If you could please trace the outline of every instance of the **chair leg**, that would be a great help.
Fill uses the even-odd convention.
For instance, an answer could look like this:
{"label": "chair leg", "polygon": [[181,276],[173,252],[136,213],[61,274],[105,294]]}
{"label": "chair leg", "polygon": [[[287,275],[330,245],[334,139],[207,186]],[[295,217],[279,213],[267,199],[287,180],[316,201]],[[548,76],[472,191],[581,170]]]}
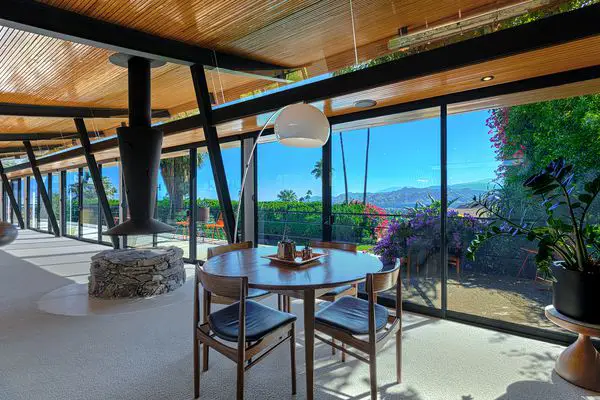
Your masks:
{"label": "chair leg", "polygon": [[284,309],[282,307],[282,295],[278,294],[277,296],[278,304],[278,310],[280,311],[284,311]]}
{"label": "chair leg", "polygon": [[396,333],[396,367],[397,383],[401,383],[402,358],[402,346],[401,342],[402,338],[401,339],[402,334],[401,330]]}
{"label": "chair leg", "polygon": [[[331,354],[334,355],[336,354],[336,348],[332,346],[331,349]],[[332,336],[332,341],[335,345],[335,340]]]}
{"label": "chair leg", "polygon": [[243,400],[244,396],[244,372],[245,362],[238,362],[237,367],[237,394],[236,399],[239,400]]}
{"label": "chair leg", "polygon": [[373,400],[377,400],[378,394],[377,382],[376,361],[376,353],[372,350],[369,358],[370,372],[370,385],[371,399]]}
{"label": "chair leg", "polygon": [[195,399],[199,398],[200,375],[199,354],[199,345],[195,332],[194,335],[194,349],[193,356],[194,364],[193,368],[194,374],[194,397]]}
{"label": "chair leg", "polygon": [[[342,351],[342,362],[345,362],[346,360],[346,352],[344,351]],[[344,349],[346,348],[346,344],[342,342],[342,348]]]}
{"label": "chair leg", "polygon": [[296,361],[295,338],[295,324],[292,324],[290,335],[291,335],[290,340],[290,347],[291,367],[292,389],[292,395],[296,395],[297,391],[296,384]]}

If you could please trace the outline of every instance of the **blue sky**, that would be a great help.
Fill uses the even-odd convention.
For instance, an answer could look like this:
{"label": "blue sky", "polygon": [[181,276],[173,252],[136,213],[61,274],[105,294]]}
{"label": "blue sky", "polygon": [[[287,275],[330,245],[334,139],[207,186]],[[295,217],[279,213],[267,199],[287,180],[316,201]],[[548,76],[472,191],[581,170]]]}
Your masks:
{"label": "blue sky", "polygon": [[[417,121],[372,128],[370,145],[368,191],[375,192],[394,187],[425,187],[440,185],[439,138],[440,121],[438,117]],[[448,116],[448,183],[452,185],[486,180],[491,181],[498,163],[490,146],[488,129],[485,125],[487,110]],[[292,189],[300,196],[304,196],[309,189],[314,196],[321,196],[321,181],[314,178],[310,173],[317,161],[321,159],[321,149],[303,149],[286,147],[274,142],[258,145],[258,166],[259,200],[274,200],[281,189]],[[349,192],[362,192],[364,183],[366,129],[343,133]],[[222,152],[232,199],[238,197],[241,180],[240,148],[227,148]],[[209,160],[207,156],[205,161],[198,171],[198,198],[217,198]],[[344,192],[339,133],[333,133],[333,196]],[[116,184],[118,178],[116,168],[105,168],[103,172]],[[159,199],[166,195],[164,181],[159,177]]]}

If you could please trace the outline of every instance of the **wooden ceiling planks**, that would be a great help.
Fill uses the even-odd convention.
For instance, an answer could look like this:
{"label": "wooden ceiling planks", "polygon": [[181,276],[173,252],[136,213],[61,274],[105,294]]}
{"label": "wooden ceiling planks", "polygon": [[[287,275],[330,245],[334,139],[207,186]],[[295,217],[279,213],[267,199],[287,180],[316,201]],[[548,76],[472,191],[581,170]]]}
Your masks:
{"label": "wooden ceiling planks", "polygon": [[[354,106],[354,102],[361,99],[372,99],[378,102],[377,107],[380,107],[438,96],[545,75],[592,66],[600,65],[600,35],[564,44],[465,67],[380,87],[375,89],[359,92],[331,99],[331,105],[332,115],[346,114],[357,110]],[[482,82],[481,77],[492,74],[495,78],[489,82]]]}
{"label": "wooden ceiling planks", "polygon": [[[121,0],[43,0],[47,4],[91,17],[140,30],[151,34],[257,59],[295,67],[304,66],[353,49],[352,24],[349,0],[294,0],[282,1],[260,0],[185,1],[177,0],[148,0],[141,2]],[[521,0],[427,0],[417,1],[395,0],[355,0],[352,2],[357,42],[359,47],[391,38],[397,34],[400,27],[414,28],[458,17],[459,13],[463,15],[516,3]],[[379,55],[388,53],[387,48],[380,48]]]}

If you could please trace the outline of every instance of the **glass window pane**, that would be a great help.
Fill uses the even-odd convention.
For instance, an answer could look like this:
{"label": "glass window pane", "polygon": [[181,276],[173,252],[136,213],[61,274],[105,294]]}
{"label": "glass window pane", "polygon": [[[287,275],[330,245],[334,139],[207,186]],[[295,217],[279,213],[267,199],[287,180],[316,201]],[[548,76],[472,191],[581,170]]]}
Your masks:
{"label": "glass window pane", "polygon": [[258,145],[257,151],[258,175],[258,214],[257,219],[259,244],[275,244],[284,237],[294,240],[297,245],[304,245],[311,239],[322,239],[322,183],[321,179],[322,167],[322,148],[299,148],[287,147],[275,142],[273,138],[268,138],[269,142],[264,142]]}
{"label": "glass window pane", "polygon": [[[37,193],[37,197],[39,212],[39,229],[48,232],[49,230],[49,223],[48,214],[44,204],[41,198],[41,193]],[[44,188],[48,191],[48,174],[42,174],[42,181],[43,179]]]}
{"label": "glass window pane", "polygon": [[[546,225],[546,212],[541,198],[523,186],[525,179],[541,170],[552,160],[561,157],[574,166],[574,197],[582,190],[584,183],[600,173],[597,160],[600,153],[598,116],[600,112],[600,95],[590,95],[514,106],[504,104],[499,108],[453,114],[448,117],[448,169],[449,199],[456,199],[450,206],[453,210],[449,225],[449,253],[461,267],[453,266],[449,270],[448,309],[488,318],[545,329],[560,330],[544,316],[544,307],[552,302],[552,284],[538,267],[543,267],[547,262],[537,263],[538,242],[529,240],[519,235],[503,235],[490,238],[477,249],[474,260],[466,260],[464,251],[471,241],[474,233],[484,230],[495,221],[494,215],[502,215],[506,220],[494,223],[506,234],[513,223],[525,230]],[[558,197],[553,208],[553,218],[569,224],[568,210]],[[597,201],[589,210],[586,221],[594,225],[600,221],[600,205]],[[493,214],[484,203],[469,201],[475,196],[483,200],[489,195],[496,208]],[[561,259],[556,252],[552,259]],[[582,210],[578,209],[574,211],[578,216]],[[456,110],[465,108],[458,104]]]}
{"label": "glass window pane", "polygon": [[[209,157],[206,148],[198,148],[197,171],[197,241],[196,258],[202,260],[206,260],[207,248],[227,244],[222,216],[215,185]],[[234,211],[236,213],[241,184],[241,148],[239,142],[221,144],[221,151],[230,195]]]}
{"label": "glass window pane", "polygon": [[53,210],[58,225],[60,228],[60,219],[61,215],[60,210],[60,173],[56,172],[57,173],[52,173],[51,182],[52,183],[50,196]]}
{"label": "glass window pane", "polygon": [[97,195],[90,172],[87,168],[84,168],[83,173],[83,183],[82,187],[83,193],[83,206],[81,212],[82,225],[83,225],[82,237],[88,239],[98,241],[98,229],[99,205]]}
{"label": "glass window pane", "polygon": [[[381,256],[388,269],[393,263],[393,259],[400,258],[402,263],[402,278],[404,286],[404,300],[428,307],[441,308],[440,225],[440,128],[439,108],[417,112],[386,116],[384,121],[361,121],[334,127],[335,132],[332,136],[332,210],[334,219],[332,233],[332,240],[359,244],[359,250],[371,252]],[[395,296],[395,292],[391,291],[384,296]]]}
{"label": "glass window pane", "polygon": [[37,189],[37,183],[33,175],[30,179],[30,197],[29,202],[30,208],[29,213],[30,211],[30,225],[34,228],[39,229],[39,197]]}
{"label": "glass window pane", "polygon": [[66,174],[66,202],[65,206],[66,208],[65,212],[66,218],[66,234],[72,236],[78,236],[79,210],[79,175],[78,170],[69,170]]}
{"label": "glass window pane", "polygon": [[[161,221],[173,226],[176,230],[172,233],[166,233],[158,234],[157,243],[160,246],[176,246],[182,248],[184,252],[184,257],[189,257],[189,160],[189,152],[185,152],[184,154],[168,158],[161,159],[160,163],[157,196],[156,218]],[[152,236],[143,239],[143,245],[151,245]],[[129,246],[140,246],[140,243],[132,243],[128,240]]]}
{"label": "glass window pane", "polygon": [[[104,188],[106,194],[113,219],[115,224],[119,224],[120,200],[119,169],[119,166],[116,162],[112,164],[102,164],[102,180]],[[111,244],[111,237],[106,235],[102,235],[102,241],[108,244]],[[108,228],[103,217],[101,219],[102,224],[101,231],[105,232]]]}

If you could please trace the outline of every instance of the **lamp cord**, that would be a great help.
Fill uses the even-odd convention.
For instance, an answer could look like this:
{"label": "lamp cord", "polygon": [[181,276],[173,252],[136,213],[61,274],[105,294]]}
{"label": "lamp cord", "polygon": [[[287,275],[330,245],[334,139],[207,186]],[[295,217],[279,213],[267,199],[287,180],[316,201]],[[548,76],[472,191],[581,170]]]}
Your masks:
{"label": "lamp cord", "polygon": [[238,234],[237,234],[240,215],[242,202],[242,199],[248,172],[250,164],[251,163],[259,140],[263,133],[266,128],[276,115],[277,115],[282,111],[291,105],[286,105],[275,112],[271,115],[263,126],[255,140],[254,144],[251,151],[247,162],[245,166],[244,173],[242,179],[239,198],[238,203],[237,212],[235,218],[235,224],[233,236],[233,244],[237,243]]}

